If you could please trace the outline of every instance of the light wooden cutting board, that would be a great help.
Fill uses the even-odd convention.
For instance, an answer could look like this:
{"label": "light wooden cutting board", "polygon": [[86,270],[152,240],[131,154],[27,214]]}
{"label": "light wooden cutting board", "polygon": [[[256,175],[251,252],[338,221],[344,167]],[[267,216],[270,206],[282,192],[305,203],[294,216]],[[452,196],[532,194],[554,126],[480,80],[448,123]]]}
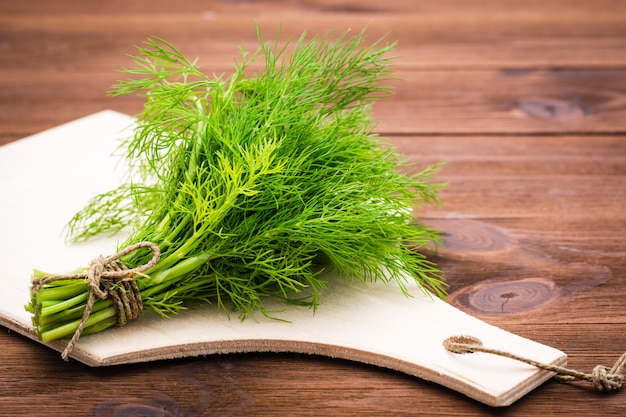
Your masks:
{"label": "light wooden cutting board", "polygon": [[[484,345],[528,357],[549,364],[564,365],[567,357],[563,352],[501,330],[468,315],[437,299],[424,296],[416,286],[410,286],[413,298],[405,297],[394,284],[345,285],[340,277],[330,277],[330,286],[324,297],[325,302],[314,314],[310,309],[291,306],[279,316],[289,322],[258,318],[240,321],[236,314],[229,318],[211,306],[187,311],[170,319],[164,319],[148,312],[130,324],[80,339],[71,357],[90,366],[102,366],[189,356],[241,352],[299,352],[347,359],[393,369],[446,386],[493,407],[509,405],[551,377],[550,373],[507,359],[479,353],[460,355],[447,352],[441,343],[451,336],[469,335],[480,339]],[[28,302],[30,277],[33,268],[59,273],[66,272],[87,264],[93,258],[115,252],[116,242],[125,236],[103,238],[77,245],[64,244],[63,228],[69,219],[94,194],[114,188],[120,183],[123,171],[118,158],[112,156],[120,137],[129,134],[133,119],[126,115],[111,111],[103,111],[16,142],[0,147],[0,260],[4,268],[0,278],[0,324],[35,340],[29,315],[22,307]],[[48,346],[61,351],[66,342],[60,341]],[[277,302],[276,309],[286,307]]]}

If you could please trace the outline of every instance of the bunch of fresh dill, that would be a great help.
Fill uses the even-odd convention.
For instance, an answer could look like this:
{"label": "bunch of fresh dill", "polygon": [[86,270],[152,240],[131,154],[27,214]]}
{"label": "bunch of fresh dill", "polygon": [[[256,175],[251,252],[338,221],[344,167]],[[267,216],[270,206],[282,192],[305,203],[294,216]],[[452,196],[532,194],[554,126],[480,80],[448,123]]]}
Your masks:
{"label": "bunch of fresh dill", "polygon": [[[406,271],[425,288],[442,297],[445,288],[437,267],[414,249],[438,244],[437,232],[413,220],[412,208],[437,202],[441,185],[432,182],[433,167],[410,175],[394,149],[372,132],[371,102],[391,93],[383,82],[390,79],[392,59],[385,56],[395,45],[364,45],[364,31],[351,38],[348,33],[308,39],[306,33],[293,44],[265,43],[259,34],[260,49],[250,57],[243,51],[230,79],[208,76],[167,41],[150,37],[133,58],[137,67],[123,71],[132,76],[114,87],[111,95],[140,94],[146,99],[133,136],[124,144],[133,180],[92,200],[68,225],[73,240],[87,239],[99,233],[131,227],[134,231],[122,247],[145,241],[156,243],[162,252],[161,260],[147,274],[136,279],[144,306],[166,317],[197,302],[216,303],[221,309],[237,311],[243,318],[255,312],[269,314],[264,305],[265,297],[276,297],[315,308],[320,303],[326,270],[332,267],[348,279],[396,281],[405,292]],[[83,313],[88,285],[83,281],[56,281],[34,291],[27,309],[32,312],[35,329],[43,342],[70,336],[76,329]],[[98,332],[116,323],[111,300],[98,300],[94,306],[83,334]],[[152,255],[141,250],[121,259],[130,268],[146,263]],[[264,70],[252,71],[249,64],[264,58]]]}

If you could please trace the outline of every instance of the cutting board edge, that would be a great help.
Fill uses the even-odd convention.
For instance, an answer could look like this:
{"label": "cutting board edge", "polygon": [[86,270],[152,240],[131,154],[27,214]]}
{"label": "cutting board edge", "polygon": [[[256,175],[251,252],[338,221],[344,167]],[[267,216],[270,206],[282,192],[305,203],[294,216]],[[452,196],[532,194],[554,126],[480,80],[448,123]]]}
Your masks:
{"label": "cutting board edge", "polygon": [[[492,394],[470,382],[430,369],[426,365],[407,361],[377,352],[363,350],[358,348],[308,340],[290,340],[266,338],[243,338],[238,339],[192,342],[175,345],[170,345],[105,356],[94,354],[78,344],[70,355],[72,359],[90,367],[103,367],[205,356],[228,354],[267,353],[291,353],[322,356],[332,358],[338,358],[398,372],[443,386],[492,407],[504,407],[512,404],[555,375],[551,372],[537,370],[526,379],[509,389],[498,394]],[[0,324],[42,345],[31,325],[8,315],[0,316]],[[549,364],[563,366],[567,363],[566,353],[554,348],[549,348],[558,354]],[[56,351],[62,352],[68,341],[59,340],[44,345]]]}
{"label": "cutting board edge", "polygon": [[[455,379],[421,365],[388,356],[362,350],[323,343],[303,341],[268,339],[241,339],[235,340],[191,343],[126,353],[102,358],[97,358],[77,348],[72,354],[72,358],[88,366],[95,367],[103,367],[205,356],[254,353],[292,353],[335,358],[394,371],[443,386],[482,403],[494,407],[502,407],[510,405],[552,377],[553,373],[546,371],[534,372],[527,380],[513,388],[498,395],[491,395],[466,382]],[[567,356],[563,353],[549,364],[563,366],[567,363]]]}
{"label": "cutting board edge", "polygon": [[[33,327],[29,324],[24,323],[17,319],[13,319],[8,315],[0,314],[0,326],[2,326],[31,340],[39,345],[43,344],[35,333]],[[51,342],[44,345],[58,352],[62,352],[66,345],[67,341],[60,340]]]}

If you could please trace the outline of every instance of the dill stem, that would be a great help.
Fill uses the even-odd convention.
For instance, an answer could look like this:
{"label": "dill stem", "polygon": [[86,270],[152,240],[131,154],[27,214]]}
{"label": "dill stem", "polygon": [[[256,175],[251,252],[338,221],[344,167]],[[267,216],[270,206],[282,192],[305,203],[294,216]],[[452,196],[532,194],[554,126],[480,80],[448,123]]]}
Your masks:
{"label": "dill stem", "polygon": [[168,247],[178,239],[182,232],[185,228],[189,227],[189,223],[191,220],[191,215],[185,216],[183,220],[178,222],[175,228],[170,228],[166,235],[161,241],[164,247]]}
{"label": "dill stem", "polygon": [[[166,269],[160,268],[155,272],[152,273],[149,281],[151,285],[157,285],[167,280],[170,281],[193,271],[202,265],[210,261],[214,257],[210,254],[204,253],[182,260],[178,259],[178,262],[174,263],[177,259],[177,252],[167,257],[164,263],[166,265],[173,263],[173,266]],[[174,260],[171,262],[166,262],[170,258]]]}
{"label": "dill stem", "polygon": [[[38,326],[45,330],[47,326],[52,326],[72,321],[81,318],[84,312],[86,303],[82,303],[65,310],[52,315],[42,316],[38,316]],[[102,310],[106,308],[113,308],[113,303],[109,300],[96,300],[92,309],[93,312]]]}
{"label": "dill stem", "polygon": [[[40,298],[48,298],[45,293],[53,291],[57,299],[34,303],[41,307],[37,316],[37,327],[40,327],[40,337],[42,341],[50,341],[70,335],[76,330],[82,317],[88,295],[86,284],[80,284],[82,292],[70,298],[63,298],[64,287],[68,287],[70,293],[75,292],[76,282],[67,281],[71,283],[54,287],[41,289],[36,295]],[[200,265],[207,262],[213,257],[209,254],[200,254],[177,263],[172,267],[153,274],[150,278],[138,280],[142,287],[140,291],[142,298],[149,298],[158,299],[158,294],[166,292],[177,286],[180,277],[195,269]],[[91,317],[96,317],[86,323],[84,332],[95,324],[105,326],[102,320],[116,315],[115,310],[110,300],[97,300],[93,305]],[[186,291],[206,284],[199,282],[178,286],[177,291]],[[116,321],[112,321],[109,325],[114,325]]]}
{"label": "dill stem", "polygon": [[[42,332],[37,336],[45,343],[58,339],[70,337],[76,330],[81,320],[78,319],[50,329]],[[86,329],[94,325],[112,317],[115,317],[116,313],[113,307],[93,312],[89,316],[84,329]]]}
{"label": "dill stem", "polygon": [[85,303],[88,297],[88,293],[83,289],[83,293],[77,295],[71,298],[61,299],[63,301],[47,301],[41,302],[42,307],[40,314],[43,317],[51,315],[71,308],[82,303]]}
{"label": "dill stem", "polygon": [[35,294],[36,299],[39,304],[47,301],[53,301],[67,299],[84,293],[87,287],[86,281],[79,282],[73,281],[58,281],[54,287],[47,287],[43,288]]}

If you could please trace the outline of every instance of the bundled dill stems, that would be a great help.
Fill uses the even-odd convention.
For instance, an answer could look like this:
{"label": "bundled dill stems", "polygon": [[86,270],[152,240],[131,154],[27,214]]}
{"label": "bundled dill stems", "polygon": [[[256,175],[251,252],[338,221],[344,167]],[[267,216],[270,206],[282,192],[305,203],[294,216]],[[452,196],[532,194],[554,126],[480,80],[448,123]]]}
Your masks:
{"label": "bundled dill stems", "polygon": [[[424,290],[443,297],[445,285],[436,266],[414,248],[437,246],[439,233],[413,220],[412,208],[437,203],[441,185],[431,181],[437,165],[412,174],[388,143],[372,133],[371,103],[391,93],[383,82],[390,79],[392,59],[385,56],[395,45],[364,45],[364,31],[358,34],[307,38],[306,34],[288,46],[260,41],[260,49],[250,57],[243,50],[231,78],[209,77],[167,41],[150,37],[133,58],[136,67],[124,70],[131,77],[115,86],[111,95],[141,94],[146,100],[132,137],[123,144],[131,171],[129,182],[92,200],[69,224],[70,237],[76,241],[130,227],[133,233],[119,248],[150,241],[160,248],[160,260],[148,270],[134,277],[144,307],[166,316],[199,303],[215,303],[221,310],[238,312],[242,318],[258,312],[271,316],[263,301],[275,296],[298,305],[319,306],[327,270],[335,270],[349,281],[393,280],[406,292],[407,272]],[[72,336],[82,319],[89,290],[86,279],[63,279],[36,286],[27,309],[33,313],[33,325],[43,342]],[[98,332],[116,324],[115,304],[107,296],[95,301],[82,334]],[[154,254],[148,250],[137,250],[122,256],[121,263],[130,269],[148,263]],[[264,69],[252,72],[249,64],[264,59]],[[36,271],[35,280],[45,274]]]}

